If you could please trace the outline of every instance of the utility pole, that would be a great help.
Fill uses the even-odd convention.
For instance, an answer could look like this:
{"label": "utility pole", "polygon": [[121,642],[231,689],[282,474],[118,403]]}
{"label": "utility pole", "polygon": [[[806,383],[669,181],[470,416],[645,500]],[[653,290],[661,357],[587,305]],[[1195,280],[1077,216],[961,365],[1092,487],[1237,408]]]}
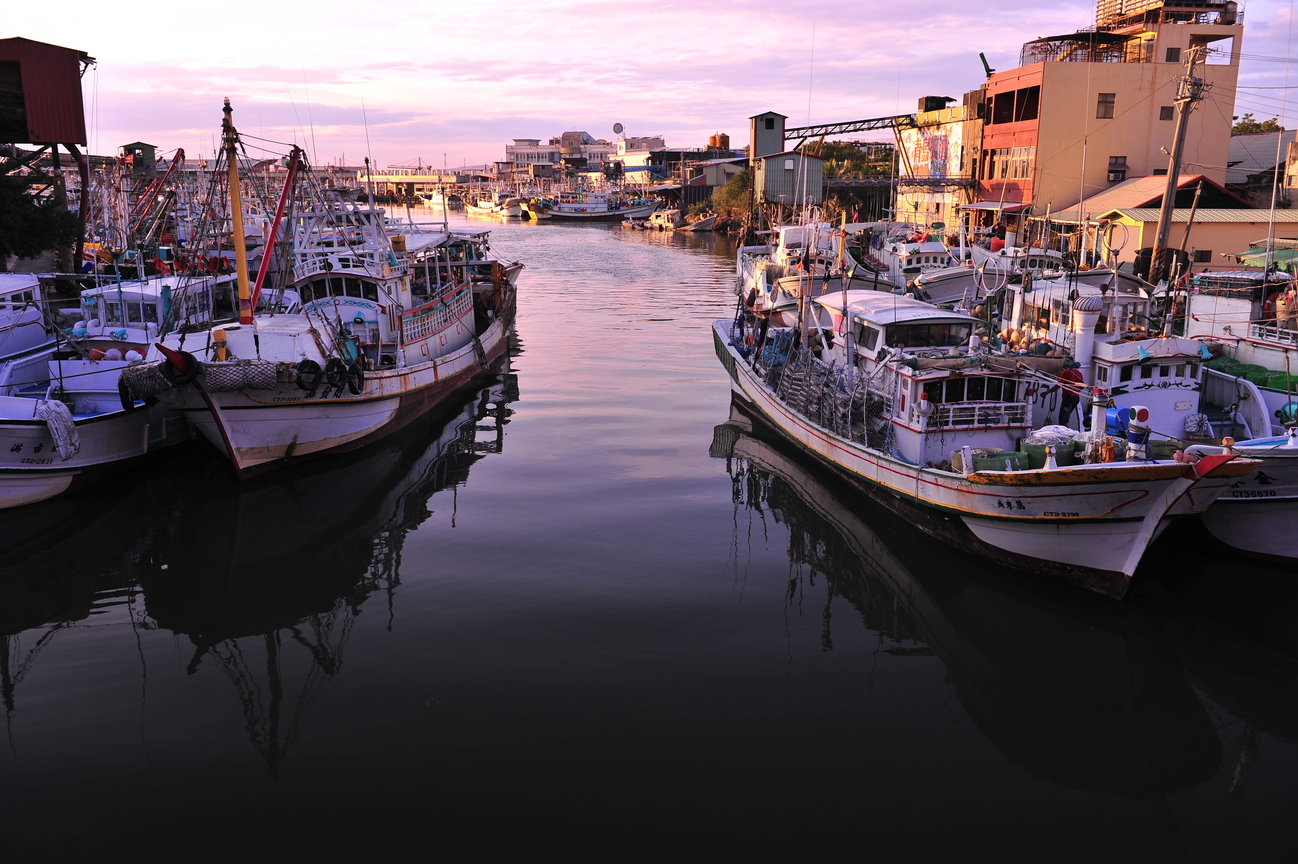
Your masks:
{"label": "utility pole", "polygon": [[1150,260],[1149,281],[1157,285],[1160,277],[1165,277],[1167,268],[1161,266],[1160,257],[1166,253],[1179,177],[1180,166],[1189,116],[1196,102],[1203,98],[1205,82],[1193,74],[1203,48],[1196,47],[1189,50],[1186,63],[1188,73],[1180,79],[1176,101],[1177,116],[1172,149],[1170,155],[1167,182],[1161,206],[1155,241]]}

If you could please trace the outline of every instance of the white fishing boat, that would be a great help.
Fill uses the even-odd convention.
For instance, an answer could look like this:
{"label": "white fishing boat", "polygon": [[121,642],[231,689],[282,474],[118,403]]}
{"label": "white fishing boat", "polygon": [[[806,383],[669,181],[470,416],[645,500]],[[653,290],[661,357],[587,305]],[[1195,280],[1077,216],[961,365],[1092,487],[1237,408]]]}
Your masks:
{"label": "white fishing boat", "polygon": [[668,209],[654,212],[648,217],[646,227],[653,230],[670,231],[681,227],[686,223],[679,209]]}
{"label": "white fishing boat", "polygon": [[[265,267],[251,286],[245,269],[239,268],[240,323],[169,334],[151,350],[147,370],[124,379],[133,394],[141,397],[164,387],[162,379],[179,384],[180,410],[215,447],[229,457],[240,477],[250,476],[308,458],[354,449],[384,437],[432,410],[450,394],[466,386],[506,352],[513,319],[514,291],[498,270],[492,282],[476,284],[464,274],[452,281],[436,281],[426,262],[422,296],[416,294],[411,259],[397,255],[378,212],[344,204],[301,202],[290,228],[293,265],[291,287],[302,297],[299,314],[252,314],[264,285]],[[267,246],[272,246],[290,198],[295,194],[294,178],[303,156],[295,147]],[[235,166],[236,137],[227,101],[225,126],[226,162]],[[238,169],[231,167],[231,210],[237,214]]]}
{"label": "white fishing boat", "polygon": [[54,325],[44,312],[46,303],[39,277],[34,274],[5,274],[0,274],[0,395],[12,395],[23,388],[43,382],[47,377],[47,361],[52,356],[55,346]]}
{"label": "white fishing boat", "polygon": [[499,190],[484,197],[480,195],[465,202],[465,212],[471,215],[516,217],[522,215],[522,204],[524,199],[519,196]]}
{"label": "white fishing boat", "polygon": [[6,444],[0,451],[0,509],[38,502],[77,489],[121,469],[142,456],[190,439],[184,418],[172,412],[166,401],[129,399],[124,406],[119,386],[120,376],[132,363],[121,359],[90,359],[73,351],[60,351],[47,361],[47,384],[38,393],[30,392],[20,396],[0,396],[0,432]]}
{"label": "white fishing boat", "polygon": [[529,210],[539,218],[550,218],[562,221],[621,221],[626,218],[647,218],[658,209],[659,203],[618,193],[594,192],[569,192],[559,193],[551,199],[532,199],[529,203]]}
{"label": "white fishing boat", "polygon": [[1259,464],[1228,453],[1205,456],[1197,461],[1153,460],[1133,447],[1121,463],[1106,432],[1102,403],[1097,400],[1091,432],[1047,449],[1044,467],[1033,468],[1017,444],[1032,431],[1025,389],[1049,368],[1050,358],[998,356],[983,349],[974,332],[978,319],[880,291],[828,293],[804,303],[807,322],[802,328],[750,330],[743,319],[714,322],[713,335],[718,356],[729,373],[734,391],[782,433],[866,492],[905,513],[932,534],[984,556],[1027,571],[1051,576],[1121,599],[1150,543],[1177,517],[1202,512],[1235,481]]}
{"label": "white fishing boat", "polygon": [[847,258],[843,242],[848,231],[813,219],[805,224],[778,226],[771,230],[768,244],[741,247],[736,254],[736,293],[742,297],[746,308],[757,315],[768,319],[776,326],[796,326],[800,297],[821,295],[827,291],[856,290],[895,290],[896,286]]}

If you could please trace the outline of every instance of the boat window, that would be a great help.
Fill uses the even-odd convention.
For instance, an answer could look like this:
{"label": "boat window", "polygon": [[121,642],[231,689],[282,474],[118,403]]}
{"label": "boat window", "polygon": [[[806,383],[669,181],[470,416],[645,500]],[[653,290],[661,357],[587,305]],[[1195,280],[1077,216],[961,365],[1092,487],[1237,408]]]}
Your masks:
{"label": "boat window", "polygon": [[860,325],[857,339],[860,345],[867,350],[874,350],[878,342],[879,330],[876,328]]}
{"label": "boat window", "polygon": [[998,378],[986,378],[986,393],[985,398],[989,401],[1002,401],[1002,385],[1004,379]]}
{"label": "boat window", "polygon": [[924,383],[923,388],[924,393],[931,404],[935,404],[943,402],[943,388],[944,382],[940,381],[929,381]]}
{"label": "boat window", "polygon": [[365,280],[361,284],[364,299],[378,302],[378,289],[377,284],[369,280]]}
{"label": "boat window", "polygon": [[984,399],[986,394],[986,380],[983,376],[968,378],[966,389],[966,401],[980,401]]}
{"label": "boat window", "polygon": [[157,323],[158,319],[157,304],[153,303],[142,303],[144,319],[145,322]]}
{"label": "boat window", "polygon": [[362,296],[361,284],[359,279],[349,277],[345,281],[346,296],[358,298]]}
{"label": "boat window", "polygon": [[110,323],[122,323],[122,318],[121,311],[118,303],[105,303],[104,306],[106,317],[106,321]]}
{"label": "boat window", "polygon": [[1095,371],[1097,383],[1107,383],[1109,375],[1108,376],[1109,368],[1105,365],[1097,365]]}
{"label": "boat window", "polygon": [[132,323],[141,323],[143,319],[142,320],[141,304],[137,302],[130,302],[126,304],[128,317],[128,321]]}
{"label": "boat window", "polygon": [[1016,401],[1017,382],[1011,379],[1002,379],[1002,388],[1001,401],[1006,402],[1012,402]]}
{"label": "boat window", "polygon": [[1132,375],[1133,367],[1130,365],[1125,365],[1121,367],[1120,376],[1120,382],[1128,382],[1132,380]]}
{"label": "boat window", "polygon": [[899,347],[949,347],[961,344],[968,339],[971,325],[966,323],[927,323],[925,324],[893,325],[887,328],[887,341],[890,346]]}
{"label": "boat window", "polygon": [[1166,365],[1161,365],[1159,368],[1159,377],[1164,378],[1169,377],[1171,371],[1171,367]]}
{"label": "boat window", "polygon": [[1188,364],[1188,377],[1197,380],[1198,376],[1198,364],[1193,362]]}
{"label": "boat window", "polygon": [[1152,379],[1154,370],[1153,366],[1143,366],[1141,369],[1141,379],[1143,380]]}
{"label": "boat window", "polygon": [[954,402],[964,402],[965,379],[958,377],[949,379],[945,383],[944,401],[949,403]]}
{"label": "boat window", "polygon": [[311,302],[314,298],[314,282],[307,282],[302,284],[300,291],[302,302],[307,303]]}
{"label": "boat window", "polygon": [[1186,370],[1186,364],[1182,363],[1177,365],[1175,372],[1175,377],[1180,378],[1184,378]]}

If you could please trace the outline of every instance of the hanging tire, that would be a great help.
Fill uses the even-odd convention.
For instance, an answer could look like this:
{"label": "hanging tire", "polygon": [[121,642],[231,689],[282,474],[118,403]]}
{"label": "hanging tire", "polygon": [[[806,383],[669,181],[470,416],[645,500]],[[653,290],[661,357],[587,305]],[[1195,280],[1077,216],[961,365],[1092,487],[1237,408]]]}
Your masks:
{"label": "hanging tire", "polygon": [[178,351],[179,356],[185,361],[188,368],[183,372],[170,358],[164,359],[158,368],[163,377],[174,386],[182,386],[193,382],[199,374],[202,367],[200,362],[194,355],[184,351]]}
{"label": "hanging tire", "polygon": [[305,357],[296,366],[295,383],[298,388],[304,391],[313,392],[319,388],[323,377],[322,369],[316,361]]}
{"label": "hanging tire", "polygon": [[357,362],[347,366],[346,375],[347,388],[352,395],[361,395],[364,390],[365,380],[364,373],[361,367]]}
{"label": "hanging tire", "polygon": [[347,367],[343,360],[336,357],[330,359],[326,364],[324,368],[324,373],[327,384],[332,388],[341,388],[346,384],[347,378]]}
{"label": "hanging tire", "polygon": [[135,403],[134,395],[126,381],[119,377],[117,388],[119,394],[119,398],[123,411],[130,412],[136,410],[138,406]]}

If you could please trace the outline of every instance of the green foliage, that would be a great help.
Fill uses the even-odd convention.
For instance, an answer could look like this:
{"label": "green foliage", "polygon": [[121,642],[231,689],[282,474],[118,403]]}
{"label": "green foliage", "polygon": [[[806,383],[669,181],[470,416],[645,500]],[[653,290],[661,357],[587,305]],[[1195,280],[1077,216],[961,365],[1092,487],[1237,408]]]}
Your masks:
{"label": "green foliage", "polygon": [[724,218],[745,218],[748,212],[750,201],[751,177],[750,169],[746,167],[736,174],[724,185],[713,190],[712,197],[712,207],[718,215]]}
{"label": "green foliage", "polygon": [[889,175],[893,169],[892,163],[896,153],[888,146],[867,146],[865,150],[850,142],[832,141],[819,141],[805,143],[798,151],[819,156],[824,160],[825,179],[861,179],[869,177]]}
{"label": "green foliage", "polygon": [[74,213],[57,211],[51,201],[42,201],[30,194],[26,177],[0,172],[0,270],[4,270],[4,263],[9,256],[33,258],[48,250],[72,246],[76,241],[79,225],[78,217]]}
{"label": "green foliage", "polygon": [[692,218],[704,218],[711,211],[712,207],[711,201],[705,200],[694,203],[688,206],[686,210],[686,216]]}
{"label": "green foliage", "polygon": [[1278,124],[1278,116],[1262,121],[1256,121],[1251,111],[1241,117],[1235,116],[1231,118],[1236,121],[1231,128],[1232,135],[1249,134],[1284,131],[1284,127]]}

